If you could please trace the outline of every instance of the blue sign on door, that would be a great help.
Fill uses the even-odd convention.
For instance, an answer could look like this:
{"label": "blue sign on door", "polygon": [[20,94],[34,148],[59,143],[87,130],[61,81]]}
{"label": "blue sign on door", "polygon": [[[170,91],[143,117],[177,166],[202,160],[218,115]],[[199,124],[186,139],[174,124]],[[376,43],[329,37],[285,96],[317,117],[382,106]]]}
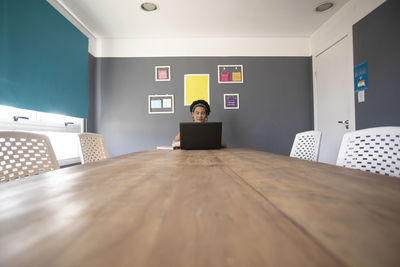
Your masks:
{"label": "blue sign on door", "polygon": [[362,91],[368,89],[368,76],[367,63],[366,61],[354,67],[354,91],[357,92]]}

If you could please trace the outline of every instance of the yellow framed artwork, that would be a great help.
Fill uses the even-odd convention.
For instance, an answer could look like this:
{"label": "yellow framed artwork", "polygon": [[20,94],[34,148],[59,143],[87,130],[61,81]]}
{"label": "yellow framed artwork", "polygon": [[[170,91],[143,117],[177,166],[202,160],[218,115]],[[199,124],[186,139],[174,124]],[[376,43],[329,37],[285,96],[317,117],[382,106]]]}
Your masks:
{"label": "yellow framed artwork", "polygon": [[209,90],[210,92],[209,83],[209,74],[186,74],[184,77],[184,105],[186,106],[191,105],[193,101],[197,100],[202,99],[210,103],[210,97]]}

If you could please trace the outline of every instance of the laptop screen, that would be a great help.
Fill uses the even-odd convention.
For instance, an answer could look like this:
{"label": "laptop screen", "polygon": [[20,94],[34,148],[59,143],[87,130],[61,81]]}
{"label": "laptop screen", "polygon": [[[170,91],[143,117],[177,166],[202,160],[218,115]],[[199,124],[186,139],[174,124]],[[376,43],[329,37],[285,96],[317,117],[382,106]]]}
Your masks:
{"label": "laptop screen", "polygon": [[209,122],[201,123],[188,122],[184,123],[180,123],[180,139],[181,149],[217,149],[221,148],[222,126],[222,122]]}

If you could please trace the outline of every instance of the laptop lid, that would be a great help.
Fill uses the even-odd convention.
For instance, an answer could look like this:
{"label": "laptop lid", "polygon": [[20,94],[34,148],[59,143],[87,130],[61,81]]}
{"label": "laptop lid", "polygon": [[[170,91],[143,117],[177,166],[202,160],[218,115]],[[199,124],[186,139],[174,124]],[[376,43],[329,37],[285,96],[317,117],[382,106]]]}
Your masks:
{"label": "laptop lid", "polygon": [[199,123],[189,122],[180,123],[180,141],[181,149],[217,149],[221,148],[222,124],[222,122],[211,122]]}

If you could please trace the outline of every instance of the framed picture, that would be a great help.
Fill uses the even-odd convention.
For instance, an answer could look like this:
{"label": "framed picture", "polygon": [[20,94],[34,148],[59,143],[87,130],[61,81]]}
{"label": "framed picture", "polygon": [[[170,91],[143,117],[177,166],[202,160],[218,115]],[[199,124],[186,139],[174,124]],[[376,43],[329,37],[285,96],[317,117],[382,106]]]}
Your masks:
{"label": "framed picture", "polygon": [[148,98],[148,113],[151,114],[170,114],[174,113],[174,95],[149,95]]}
{"label": "framed picture", "polygon": [[210,104],[210,89],[209,74],[185,74],[184,77],[184,104],[185,106],[189,106],[191,105],[193,101],[197,100],[202,99],[206,101]]}
{"label": "framed picture", "polygon": [[218,65],[218,83],[243,83],[243,65]]}
{"label": "framed picture", "polygon": [[354,92],[359,92],[368,89],[368,74],[367,61],[364,62],[354,67]]}
{"label": "framed picture", "polygon": [[239,94],[224,94],[224,109],[239,109]]}
{"label": "framed picture", "polygon": [[171,80],[170,73],[170,66],[156,66],[155,69],[155,81],[169,81]]}

